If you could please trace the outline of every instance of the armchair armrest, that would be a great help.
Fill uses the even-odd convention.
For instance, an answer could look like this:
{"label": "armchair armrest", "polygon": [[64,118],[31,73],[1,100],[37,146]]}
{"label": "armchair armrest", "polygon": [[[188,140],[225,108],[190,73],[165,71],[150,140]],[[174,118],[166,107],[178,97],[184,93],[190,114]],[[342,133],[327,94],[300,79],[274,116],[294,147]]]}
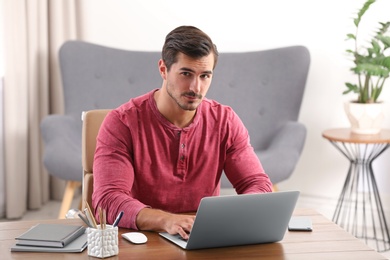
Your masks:
{"label": "armchair armrest", "polygon": [[268,174],[273,184],[276,184],[289,178],[293,171],[299,159],[305,142],[307,130],[303,124],[295,121],[289,121],[284,124],[271,141],[270,145],[267,149],[259,151],[255,151],[261,161],[266,173]]}
{"label": "armchair armrest", "polygon": [[81,152],[81,119],[78,120],[70,116],[64,115],[49,115],[42,120],[40,125],[41,133],[45,146],[43,161],[44,165],[51,175],[67,180],[77,180],[81,181],[82,177]]}

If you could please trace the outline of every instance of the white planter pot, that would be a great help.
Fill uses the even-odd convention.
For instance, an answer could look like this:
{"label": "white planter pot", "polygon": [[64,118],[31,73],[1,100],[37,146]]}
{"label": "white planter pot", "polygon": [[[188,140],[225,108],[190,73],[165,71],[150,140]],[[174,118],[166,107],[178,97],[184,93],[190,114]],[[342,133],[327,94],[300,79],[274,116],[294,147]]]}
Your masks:
{"label": "white planter pot", "polygon": [[344,103],[344,108],[351,124],[351,131],[356,134],[378,134],[383,126],[384,121],[385,117],[384,108],[384,103],[374,103],[366,104],[350,102]]}

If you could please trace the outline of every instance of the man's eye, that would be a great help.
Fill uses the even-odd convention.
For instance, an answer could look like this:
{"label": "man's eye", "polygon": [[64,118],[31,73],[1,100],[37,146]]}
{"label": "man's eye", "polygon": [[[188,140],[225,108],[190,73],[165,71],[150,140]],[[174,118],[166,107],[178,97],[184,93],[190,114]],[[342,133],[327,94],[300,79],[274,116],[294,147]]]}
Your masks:
{"label": "man's eye", "polygon": [[208,74],[203,74],[205,75],[200,76],[205,79],[210,78],[210,75]]}
{"label": "man's eye", "polygon": [[188,72],[182,72],[182,75],[185,76],[189,76],[191,74]]}

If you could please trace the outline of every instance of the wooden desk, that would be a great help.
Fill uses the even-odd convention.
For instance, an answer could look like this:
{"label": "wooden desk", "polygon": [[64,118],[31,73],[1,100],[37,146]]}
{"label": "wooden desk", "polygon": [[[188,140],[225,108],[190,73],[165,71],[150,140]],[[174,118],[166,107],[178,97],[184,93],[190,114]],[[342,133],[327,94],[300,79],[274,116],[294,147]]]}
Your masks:
{"label": "wooden desk", "polygon": [[[359,240],[320,214],[313,210],[305,209],[295,209],[294,216],[308,216],[312,219],[313,225],[313,232],[291,232],[287,231],[283,240],[278,243],[263,244],[199,250],[186,251],[169,242],[154,232],[144,232],[148,238],[148,243],[141,245],[134,245],[119,237],[119,255],[106,259],[161,259],[265,259],[296,260],[314,259],[318,260],[325,259],[330,259],[334,260],[341,259],[365,260],[378,259],[387,259],[367,246]],[[99,259],[88,256],[87,249],[81,253],[38,253],[10,252],[10,248],[15,242],[14,238],[22,233],[37,223],[53,223],[82,224],[81,220],[77,219],[65,219],[61,220],[28,221],[12,222],[6,222],[0,223],[0,259],[6,260],[11,259],[36,259],[43,260],[47,259],[54,260],[69,259],[73,260],[82,259]],[[127,229],[120,229],[119,234],[130,231]]]}
{"label": "wooden desk", "polygon": [[372,244],[378,252],[390,250],[390,234],[381,200],[372,165],[375,159],[379,157],[384,151],[390,147],[390,129],[382,129],[380,133],[373,135],[354,134],[349,128],[337,128],[323,131],[322,136],[328,140],[349,160],[350,164],[344,184],[343,188],[340,195],[333,218],[333,221],[357,237],[363,239],[368,243]]}

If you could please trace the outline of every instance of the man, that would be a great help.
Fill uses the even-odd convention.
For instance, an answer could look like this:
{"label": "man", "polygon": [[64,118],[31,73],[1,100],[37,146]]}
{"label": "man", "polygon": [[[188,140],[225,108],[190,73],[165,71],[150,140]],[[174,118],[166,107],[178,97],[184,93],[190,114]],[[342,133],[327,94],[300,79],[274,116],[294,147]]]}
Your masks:
{"label": "man", "polygon": [[161,88],[132,99],[107,115],[98,134],[96,151],[94,161],[94,183],[93,204],[94,208],[102,207],[108,211],[108,222],[112,223],[122,209],[125,213],[120,223],[121,227],[143,230],[165,231],[171,234],[179,234],[187,240],[195,216],[177,213],[195,212],[202,197],[219,195],[221,174],[223,170],[239,194],[270,192],[272,185],[253,149],[250,144],[248,132],[239,118],[231,108],[205,98],[211,83],[214,69],[218,59],[218,51],[208,35],[193,26],[182,26],[175,29],[167,35],[158,66],[163,82]]}

